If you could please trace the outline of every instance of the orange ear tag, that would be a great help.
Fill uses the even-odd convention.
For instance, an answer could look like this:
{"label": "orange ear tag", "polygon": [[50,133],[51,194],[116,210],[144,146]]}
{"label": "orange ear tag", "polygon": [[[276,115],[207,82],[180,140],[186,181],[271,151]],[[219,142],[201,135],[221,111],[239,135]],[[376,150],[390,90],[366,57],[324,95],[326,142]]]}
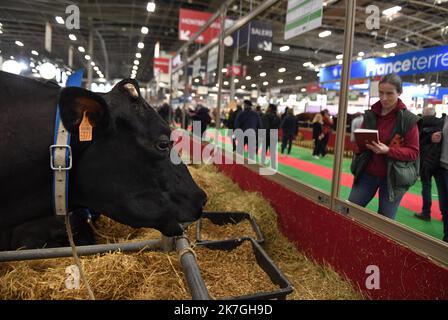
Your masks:
{"label": "orange ear tag", "polygon": [[79,138],[80,142],[87,141],[92,141],[92,128],[93,128],[89,121],[87,114],[86,116],[86,111],[84,111],[83,118],[79,127]]}

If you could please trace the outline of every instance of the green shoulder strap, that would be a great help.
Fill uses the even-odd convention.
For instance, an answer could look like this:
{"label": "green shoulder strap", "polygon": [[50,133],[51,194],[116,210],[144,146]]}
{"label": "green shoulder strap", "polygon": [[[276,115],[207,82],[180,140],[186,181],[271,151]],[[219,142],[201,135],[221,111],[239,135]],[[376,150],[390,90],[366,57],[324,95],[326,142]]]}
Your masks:
{"label": "green shoulder strap", "polygon": [[363,123],[364,121],[364,128],[367,129],[377,129],[377,117],[375,113],[371,110],[367,110],[366,112],[365,110],[364,118]]}

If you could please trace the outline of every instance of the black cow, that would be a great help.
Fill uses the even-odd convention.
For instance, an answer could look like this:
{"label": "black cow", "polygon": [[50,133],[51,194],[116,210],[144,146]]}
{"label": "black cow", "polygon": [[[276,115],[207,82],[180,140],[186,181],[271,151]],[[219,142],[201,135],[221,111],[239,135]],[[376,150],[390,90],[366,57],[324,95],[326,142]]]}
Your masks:
{"label": "black cow", "polygon": [[[63,219],[52,212],[52,172],[50,168],[49,146],[53,144],[56,110],[59,103],[62,121],[71,134],[71,145],[73,156],[73,166],[69,174],[68,209],[75,212],[71,220],[74,225],[77,244],[88,244],[94,239],[87,231],[85,214],[76,214],[86,208],[102,213],[119,222],[134,227],[154,227],[167,236],[180,235],[183,231],[182,224],[200,219],[207,195],[195,184],[185,165],[175,165],[170,160],[170,130],[167,123],[141,98],[137,82],[130,79],[122,80],[107,94],[97,94],[81,88],[71,87],[63,89],[54,84],[0,72],[0,249],[5,250],[21,247],[61,246],[67,244]],[[80,142],[78,128],[85,111],[93,127],[93,141]]]}

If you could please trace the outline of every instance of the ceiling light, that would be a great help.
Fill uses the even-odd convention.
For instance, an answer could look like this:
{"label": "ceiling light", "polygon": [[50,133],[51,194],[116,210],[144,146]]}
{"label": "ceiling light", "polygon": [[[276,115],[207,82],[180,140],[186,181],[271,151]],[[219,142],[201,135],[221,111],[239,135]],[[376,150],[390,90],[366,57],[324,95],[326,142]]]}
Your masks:
{"label": "ceiling light", "polygon": [[266,86],[270,83],[267,81],[266,81],[262,83],[264,84],[262,85]]}
{"label": "ceiling light", "polygon": [[94,66],[93,70],[94,69],[96,71],[100,70],[99,69],[99,67],[98,66]]}
{"label": "ceiling light", "polygon": [[297,76],[296,75],[295,80],[300,80],[303,78],[301,76]]}
{"label": "ceiling light", "polygon": [[33,55],[38,56],[39,54],[36,50],[32,50],[31,53]]}
{"label": "ceiling light", "polygon": [[321,38],[322,38],[330,36],[332,32],[329,30],[327,30],[325,31],[321,32],[317,35]]}
{"label": "ceiling light", "polygon": [[85,55],[85,59],[88,60],[90,60],[91,59],[90,55]]}
{"label": "ceiling light", "polygon": [[0,34],[3,34],[3,32],[0,28]]}
{"label": "ceiling light", "polygon": [[420,82],[424,82],[425,80],[425,78],[420,78],[419,80]]}
{"label": "ceiling light", "polygon": [[238,83],[239,81],[240,80],[235,78],[234,81],[234,83]]}
{"label": "ceiling light", "polygon": [[221,73],[227,73],[228,71],[228,69],[227,68],[223,68],[221,71],[223,72]]}
{"label": "ceiling light", "polygon": [[258,75],[260,75],[260,77],[265,77],[267,75],[266,72],[262,72]]}
{"label": "ceiling light", "polygon": [[138,70],[138,66],[135,65],[131,68],[134,70]]}
{"label": "ceiling light", "polygon": [[280,52],[284,52],[289,50],[291,48],[287,45],[283,46],[282,45],[279,49]]}
{"label": "ceiling light", "polygon": [[397,46],[397,43],[393,42],[391,43],[387,43],[383,45],[385,46],[382,46],[386,49],[392,48]]}
{"label": "ceiling light", "polygon": [[5,60],[2,65],[2,69],[3,71],[15,74],[20,74],[21,70],[21,66],[20,65],[17,61],[13,60]]}
{"label": "ceiling light", "polygon": [[279,79],[276,81],[280,84],[283,83],[283,79]]}
{"label": "ceiling light", "polygon": [[138,48],[143,49],[144,47],[144,43],[143,42],[139,42],[138,44]]}
{"label": "ceiling light", "polygon": [[321,64],[321,68],[325,68],[326,66],[326,64]]}
{"label": "ceiling light", "polygon": [[313,64],[309,61],[302,64],[304,65],[302,66],[306,67],[310,65],[311,65]]}
{"label": "ceiling light", "polygon": [[91,64],[91,66],[95,66],[95,62],[92,61]]}
{"label": "ceiling light", "polygon": [[16,40],[15,43],[16,45],[21,47],[25,45],[20,41]]}
{"label": "ceiling light", "polygon": [[258,55],[254,57],[254,61],[258,61],[262,60],[262,56],[260,55]]}
{"label": "ceiling light", "polygon": [[306,88],[302,88],[301,91],[302,92],[306,92]]}
{"label": "ceiling light", "polygon": [[399,6],[395,6],[393,7],[392,7],[388,9],[382,11],[382,14],[386,16],[390,16],[395,14],[399,12],[402,8]]}
{"label": "ceiling light", "polygon": [[283,68],[279,68],[278,71],[280,73],[282,73],[286,71],[286,68],[282,67]]}
{"label": "ceiling light", "polygon": [[194,81],[195,83],[199,83],[201,81],[199,79],[195,79]]}
{"label": "ceiling light", "polygon": [[148,12],[155,12],[156,6],[156,5],[153,1],[149,1],[151,2],[148,2],[147,7],[148,8],[146,8]]}
{"label": "ceiling light", "polygon": [[389,53],[390,58],[391,57],[395,56],[395,53],[391,52],[392,53]]}
{"label": "ceiling light", "polygon": [[34,62],[30,62],[29,66],[32,68],[35,68],[35,63]]}
{"label": "ceiling light", "polygon": [[139,60],[134,60],[134,64],[137,65],[139,65],[140,61],[139,63]]}
{"label": "ceiling light", "polygon": [[136,55],[136,58],[141,58],[142,57],[141,53],[136,53],[135,57]]}
{"label": "ceiling light", "polygon": [[55,19],[56,20],[58,24],[64,24],[64,19],[60,16],[56,16]]}
{"label": "ceiling light", "polygon": [[78,49],[79,52],[84,53],[85,52],[85,48],[81,46],[79,46]]}
{"label": "ceiling light", "polygon": [[387,58],[389,56],[387,54],[383,54],[382,56],[383,58]]}
{"label": "ceiling light", "polygon": [[431,83],[431,86],[436,86],[436,84],[438,83],[435,82]]}
{"label": "ceiling light", "polygon": [[343,58],[343,54],[340,54],[336,56],[336,59],[339,60]]}
{"label": "ceiling light", "polygon": [[258,85],[255,84],[251,84],[251,87],[254,88]]}
{"label": "ceiling light", "polygon": [[365,53],[361,51],[359,53],[358,51],[358,56],[362,57],[365,56]]}
{"label": "ceiling light", "polygon": [[40,66],[39,72],[42,78],[49,80],[54,78],[56,75],[56,71],[57,73],[56,67],[52,64],[48,62],[45,63],[41,65]]}
{"label": "ceiling light", "polygon": [[251,76],[246,76],[245,79],[247,80],[251,80]]}
{"label": "ceiling light", "polygon": [[77,37],[73,34],[69,34],[69,36],[70,40],[75,41],[77,40]]}
{"label": "ceiling light", "polygon": [[228,81],[224,81],[223,84],[227,86],[228,84],[229,86],[229,82]]}
{"label": "ceiling light", "polygon": [[362,61],[364,59],[361,57],[357,57],[357,61]]}
{"label": "ceiling light", "polygon": [[143,26],[141,29],[141,33],[144,34],[148,34],[149,30],[146,26]]}
{"label": "ceiling light", "polygon": [[338,63],[341,64],[344,62],[341,60],[339,60]]}
{"label": "ceiling light", "polygon": [[244,89],[242,90],[246,89],[246,86],[245,85],[241,85],[241,89]]}

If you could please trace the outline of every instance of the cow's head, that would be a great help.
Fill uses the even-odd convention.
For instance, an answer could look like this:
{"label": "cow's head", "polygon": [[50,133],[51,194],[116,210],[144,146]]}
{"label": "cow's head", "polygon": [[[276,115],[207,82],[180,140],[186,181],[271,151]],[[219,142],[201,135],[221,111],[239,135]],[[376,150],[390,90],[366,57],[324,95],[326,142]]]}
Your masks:
{"label": "cow's head", "polygon": [[[62,89],[59,102],[62,121],[72,135],[72,147],[74,151],[74,162],[70,180],[69,200],[72,205],[88,207],[98,212],[106,214],[116,221],[135,227],[154,227],[167,236],[181,235],[183,223],[195,221],[201,216],[203,206],[206,201],[206,194],[197,186],[184,164],[175,165],[170,160],[170,129],[153,108],[147,104],[141,96],[137,82],[130,79],[119,82],[108,94],[97,94],[84,89],[71,87]],[[93,129],[92,141],[79,142],[79,126],[85,113]]]}

